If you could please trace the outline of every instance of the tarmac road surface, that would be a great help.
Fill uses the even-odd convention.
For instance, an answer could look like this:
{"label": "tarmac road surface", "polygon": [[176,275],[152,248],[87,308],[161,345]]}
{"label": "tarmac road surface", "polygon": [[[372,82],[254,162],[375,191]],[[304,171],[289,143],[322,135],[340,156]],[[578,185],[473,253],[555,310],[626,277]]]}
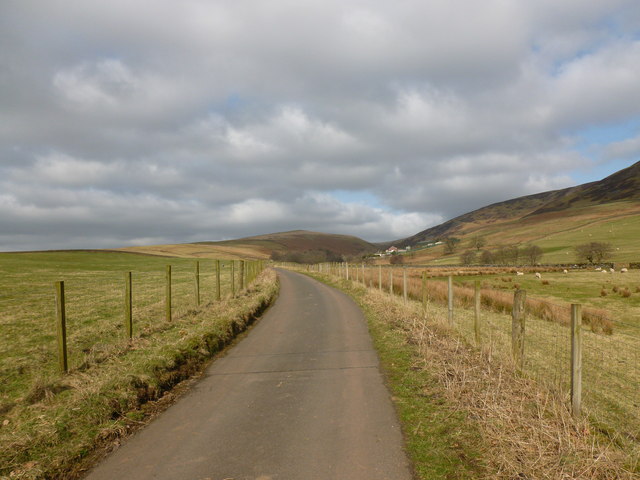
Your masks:
{"label": "tarmac road surface", "polygon": [[305,276],[287,271],[279,271],[281,290],[276,303],[246,336],[222,358],[212,363],[190,392],[98,465],[86,478],[92,480],[156,479],[177,480],[343,480],[407,480],[412,478],[411,467],[404,451],[400,426],[379,369],[379,364],[361,311],[346,295]]}

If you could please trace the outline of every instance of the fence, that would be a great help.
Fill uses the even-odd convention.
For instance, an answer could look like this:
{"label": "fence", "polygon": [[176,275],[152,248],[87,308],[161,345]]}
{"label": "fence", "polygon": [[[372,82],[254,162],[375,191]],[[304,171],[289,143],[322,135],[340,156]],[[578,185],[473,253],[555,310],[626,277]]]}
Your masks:
{"label": "fence", "polygon": [[44,269],[0,270],[0,329],[3,340],[0,344],[0,375],[3,380],[0,390],[0,408],[24,397],[39,378],[55,376],[57,371],[82,370],[93,364],[104,361],[132,343],[152,341],[154,333],[175,327],[181,318],[197,313],[201,307],[238,295],[251,284],[264,267],[263,261],[236,261],[171,259],[172,265],[162,265],[167,259],[142,259],[124,271],[109,266],[61,273],[51,266]]}
{"label": "fence", "polygon": [[[511,295],[501,291],[495,299],[495,291],[481,287],[478,281],[473,287],[454,286],[453,277],[427,278],[427,272],[418,269],[332,263],[309,266],[309,270],[346,279],[402,297],[406,301],[435,302],[447,307],[448,321],[458,334],[468,342],[515,363],[525,375],[531,376],[566,398],[568,407],[577,415],[582,410],[598,428],[633,442],[640,440],[640,367],[638,362],[640,355],[640,325],[608,319],[612,324],[597,321],[592,311],[579,305],[562,305],[533,298],[525,299],[526,293],[520,290]],[[510,298],[507,309],[504,297]]]}

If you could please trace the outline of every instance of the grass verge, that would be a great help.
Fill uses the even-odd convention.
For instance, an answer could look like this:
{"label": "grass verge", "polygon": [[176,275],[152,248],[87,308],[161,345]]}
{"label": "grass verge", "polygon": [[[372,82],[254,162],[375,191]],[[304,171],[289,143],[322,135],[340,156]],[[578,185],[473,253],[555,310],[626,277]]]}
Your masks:
{"label": "grass verge", "polygon": [[76,478],[95,460],[102,448],[113,444],[143,424],[159,407],[159,403],[170,401],[171,389],[181,381],[199,372],[208,361],[251,323],[274,299],[278,289],[275,272],[268,270],[261,274],[251,286],[235,297],[190,310],[175,318],[171,325],[156,331],[151,335],[137,338],[88,368],[71,370],[67,375],[43,376],[31,390],[34,394],[29,400],[25,399],[2,415],[0,430],[0,478],[25,479],[60,478]]}
{"label": "grass verge", "polygon": [[566,397],[516,372],[508,358],[493,351],[472,347],[447,325],[447,308],[431,303],[424,312],[417,302],[404,303],[401,299],[345,281],[314,275],[351,295],[362,307],[365,312],[393,393],[406,436],[407,449],[415,463],[418,478],[567,479],[638,479],[640,471],[638,460],[592,426],[587,418],[574,420],[568,411]]}

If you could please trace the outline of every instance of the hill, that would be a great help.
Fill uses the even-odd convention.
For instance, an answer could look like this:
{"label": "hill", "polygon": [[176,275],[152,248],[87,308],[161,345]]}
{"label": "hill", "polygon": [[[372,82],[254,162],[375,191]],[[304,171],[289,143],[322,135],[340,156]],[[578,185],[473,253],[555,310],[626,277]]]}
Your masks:
{"label": "hill", "polygon": [[285,232],[275,233],[217,242],[201,242],[189,244],[148,246],[142,247],[128,247],[121,250],[132,252],[173,256],[198,257],[237,259],[242,258],[254,259],[282,258],[289,257],[293,260],[299,259],[301,255],[313,256],[321,261],[328,259],[337,259],[343,256],[355,256],[370,253],[376,250],[376,246],[361,239],[353,236],[323,233],[300,230]]}
{"label": "hill", "polygon": [[[629,167],[615,173],[602,180],[564,189],[545,192],[496,203],[459,216],[440,225],[427,229],[396,243],[420,248],[425,243],[453,236],[461,239],[461,250],[471,249],[471,238],[484,237],[487,249],[534,243],[542,247],[545,252],[543,261],[563,263],[574,261],[572,248],[577,244],[592,241],[611,242],[616,250],[614,261],[640,261],[640,246],[636,240],[640,231],[640,161]],[[443,257],[443,246],[413,253],[407,260],[413,263],[434,261]],[[447,261],[453,263],[459,260],[456,256],[450,256]]]}

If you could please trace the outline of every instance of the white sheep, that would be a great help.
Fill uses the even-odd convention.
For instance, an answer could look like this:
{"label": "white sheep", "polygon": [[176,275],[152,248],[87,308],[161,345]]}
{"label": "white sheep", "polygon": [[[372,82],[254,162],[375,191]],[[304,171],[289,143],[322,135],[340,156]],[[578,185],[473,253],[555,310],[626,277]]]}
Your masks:
{"label": "white sheep", "polygon": [[614,268],[610,268],[610,272],[611,274],[615,273],[615,269]]}
{"label": "white sheep", "polygon": [[541,277],[542,277],[540,273],[536,272],[535,275],[537,279],[541,279]]}
{"label": "white sheep", "polygon": [[600,267],[596,267],[595,270],[598,271],[602,271],[602,268]]}
{"label": "white sheep", "polygon": [[601,270],[600,269],[601,273],[607,274],[608,272],[605,270]]}
{"label": "white sheep", "polygon": [[568,270],[566,269],[564,269],[563,272],[564,274],[568,274]]}
{"label": "white sheep", "polygon": [[516,274],[517,276],[521,276],[525,274],[522,272],[517,271]]}
{"label": "white sheep", "polygon": [[627,268],[623,268],[619,271],[622,273],[627,273],[628,271],[628,269]]}

